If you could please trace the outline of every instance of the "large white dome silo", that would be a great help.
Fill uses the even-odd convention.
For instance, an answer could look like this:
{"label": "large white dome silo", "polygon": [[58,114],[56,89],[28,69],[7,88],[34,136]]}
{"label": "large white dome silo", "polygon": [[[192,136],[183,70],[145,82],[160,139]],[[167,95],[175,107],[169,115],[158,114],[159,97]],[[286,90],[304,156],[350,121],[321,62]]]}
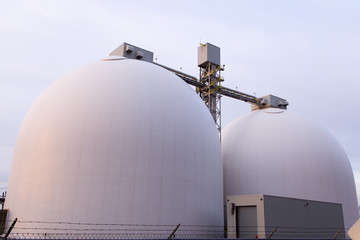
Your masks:
{"label": "large white dome silo", "polygon": [[221,152],[219,138],[212,118],[207,108],[191,87],[173,74],[153,64],[119,57],[115,60],[100,61],[81,67],[58,79],[39,97],[27,114],[18,136],[13,158],[5,207],[10,209],[9,220],[61,222],[111,224],[115,223],[156,225],[173,224],[223,226],[222,173]]}

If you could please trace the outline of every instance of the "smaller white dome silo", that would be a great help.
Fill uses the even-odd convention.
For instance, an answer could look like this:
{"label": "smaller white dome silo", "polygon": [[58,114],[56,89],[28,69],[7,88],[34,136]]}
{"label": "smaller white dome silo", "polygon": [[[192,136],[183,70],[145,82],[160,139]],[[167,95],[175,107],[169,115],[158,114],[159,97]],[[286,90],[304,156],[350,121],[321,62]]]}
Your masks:
{"label": "smaller white dome silo", "polygon": [[269,108],[252,112],[235,120],[225,127],[222,134],[222,151],[224,167],[224,190],[225,196],[238,195],[250,195],[263,194],[330,202],[342,203],[344,216],[345,226],[350,227],[359,216],[358,212],[356,192],[352,168],[345,152],[339,143],[331,134],[304,116],[285,110]]}

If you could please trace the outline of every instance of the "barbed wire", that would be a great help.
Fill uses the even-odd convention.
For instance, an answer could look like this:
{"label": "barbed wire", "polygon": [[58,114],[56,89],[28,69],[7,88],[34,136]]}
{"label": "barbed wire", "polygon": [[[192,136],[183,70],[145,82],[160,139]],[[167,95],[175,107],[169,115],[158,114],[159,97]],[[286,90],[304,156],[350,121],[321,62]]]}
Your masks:
{"label": "barbed wire", "polygon": [[[59,224],[78,225],[85,225],[104,226],[138,226],[145,227],[143,226],[158,227],[162,226],[167,227],[173,227],[177,225],[171,224],[158,224],[160,225],[154,224],[132,224],[112,223],[92,223],[76,222],[72,222],[52,221],[29,221],[19,220],[16,222],[21,223],[23,223],[27,224],[27,223],[31,224],[35,223],[52,224]],[[195,227],[210,228],[219,227],[223,228],[225,226],[211,225],[187,225],[185,224],[180,226],[185,227]],[[14,220],[8,220],[8,221],[12,222]]]}
{"label": "barbed wire", "polygon": [[[113,234],[108,233],[104,234],[105,233],[80,233],[82,234],[66,233],[61,234],[53,233],[15,233],[9,235],[8,239],[167,239],[169,236],[169,234],[142,234],[144,235],[129,233],[111,233]],[[189,234],[185,235],[184,234],[180,235],[175,235],[174,239],[203,239],[207,238],[216,239],[225,239],[220,236],[216,237],[208,234]]]}
{"label": "barbed wire", "polygon": [[[263,228],[272,229],[276,227],[280,227],[286,229],[286,228],[293,229],[330,229],[337,229],[341,228],[339,226],[327,227],[309,227],[291,226],[255,226],[243,225],[239,225],[237,226],[227,226],[227,228],[231,228],[236,229],[237,227],[246,228]],[[350,229],[348,228],[343,228],[346,229]]]}
{"label": "barbed wire", "polygon": [[[104,226],[128,226],[151,227],[174,227],[177,225],[175,224],[147,224],[125,223],[100,223],[80,222],[76,222],[54,221],[39,221],[21,220],[17,220],[17,223],[30,224],[44,224],[73,225]],[[312,227],[292,226],[281,226],[281,228],[302,229],[336,229],[340,228],[338,226],[328,227]],[[181,224],[181,227],[189,227],[212,228],[224,228],[224,225],[218,226],[220,225],[191,225]],[[238,227],[245,228],[271,228],[280,227],[278,226],[257,226],[243,225],[240,225],[236,226],[226,226],[226,228],[234,228],[234,229]],[[6,222],[12,222],[15,220],[6,220]]]}
{"label": "barbed wire", "polygon": [[[18,220],[7,239],[74,239],[78,240],[87,239],[104,239],[108,240],[125,239],[165,239],[169,237],[177,225],[169,224],[156,225],[154,224],[144,224],[100,223],[67,222],[47,221],[26,221]],[[317,227],[311,226],[307,227],[301,226],[225,226],[203,225],[181,225],[172,238],[179,239],[226,239],[245,238],[249,239],[260,238],[262,239],[269,238],[270,233],[272,239],[296,238],[301,239],[331,239],[335,237],[338,239],[345,239],[347,229],[341,226],[337,227]],[[12,221],[8,219],[6,226],[10,226]],[[9,228],[0,228],[5,233]]]}

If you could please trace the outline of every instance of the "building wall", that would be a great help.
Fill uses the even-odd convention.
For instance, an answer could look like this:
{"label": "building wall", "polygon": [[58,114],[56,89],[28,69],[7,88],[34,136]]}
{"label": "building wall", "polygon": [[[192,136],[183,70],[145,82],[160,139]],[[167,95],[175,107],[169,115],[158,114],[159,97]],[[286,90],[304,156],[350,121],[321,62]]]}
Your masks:
{"label": "building wall", "polygon": [[236,207],[245,206],[249,206],[256,207],[257,215],[256,217],[257,221],[257,226],[248,226],[246,223],[243,227],[247,233],[247,238],[253,238],[257,236],[265,231],[264,203],[263,198],[265,197],[262,195],[246,195],[242,196],[228,196],[226,199],[226,208],[227,230],[227,238],[236,238],[238,234],[236,230],[237,224]]}
{"label": "building wall", "polygon": [[[269,238],[270,234],[275,239],[281,239],[285,238],[292,239],[296,238],[300,239],[304,238],[321,239],[331,239],[339,232],[338,238],[345,238],[344,223],[342,205],[337,203],[333,203],[281,197],[265,195],[241,195],[237,196],[227,196],[227,226],[228,238],[234,238],[238,237],[243,238]],[[254,219],[252,211],[247,211],[245,207],[255,207],[256,211],[257,225],[251,225],[247,224],[246,219]],[[249,214],[249,216],[237,216],[238,213]],[[236,222],[240,219],[245,219],[245,222]],[[244,206],[244,211],[237,211]]]}
{"label": "building wall", "polygon": [[[312,235],[316,238],[333,238],[340,228],[344,229],[344,223],[342,206],[341,204],[288,198],[270,196],[264,195],[264,204],[266,231],[268,237],[275,227],[279,227],[277,231],[274,233],[272,238],[276,239],[279,238],[294,237],[294,235],[305,236]],[[340,239],[345,237],[343,230],[338,237]]]}

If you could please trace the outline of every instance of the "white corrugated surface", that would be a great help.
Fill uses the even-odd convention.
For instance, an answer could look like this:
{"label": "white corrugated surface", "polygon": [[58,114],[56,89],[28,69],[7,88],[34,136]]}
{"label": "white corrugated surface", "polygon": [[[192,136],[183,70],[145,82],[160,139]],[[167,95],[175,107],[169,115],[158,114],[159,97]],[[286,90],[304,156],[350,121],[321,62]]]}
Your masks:
{"label": "white corrugated surface", "polygon": [[263,194],[314,200],[342,203],[346,227],[350,227],[358,217],[356,192],[352,168],[344,150],[332,135],[305,117],[288,111],[273,109],[266,109],[250,113],[233,121],[224,129],[222,137],[222,150],[224,165],[224,190],[226,195],[248,195]]}
{"label": "white corrugated surface", "polygon": [[192,89],[177,76],[151,63],[128,60],[101,61],[90,64],[71,72],[53,83],[39,98],[30,109],[24,121],[17,139],[11,170],[5,207],[10,209],[10,219],[75,222],[100,223],[158,224],[223,225],[222,170],[220,143],[212,118],[204,104]]}

